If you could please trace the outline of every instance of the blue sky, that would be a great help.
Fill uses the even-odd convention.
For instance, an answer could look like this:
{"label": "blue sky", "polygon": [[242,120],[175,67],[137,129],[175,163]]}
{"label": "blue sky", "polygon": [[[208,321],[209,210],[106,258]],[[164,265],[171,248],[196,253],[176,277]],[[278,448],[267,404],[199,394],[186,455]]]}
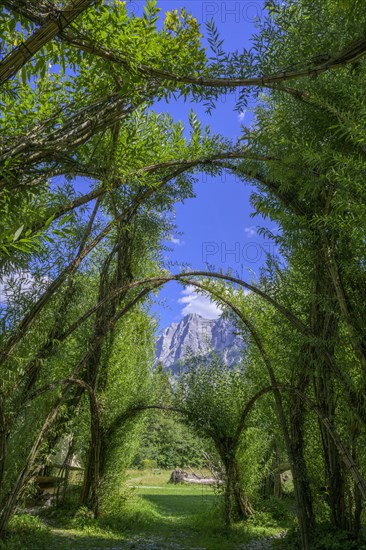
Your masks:
{"label": "blue sky", "polygon": [[[274,230],[274,224],[259,217],[253,219],[250,215],[253,211],[249,201],[252,187],[238,180],[232,175],[226,173],[219,177],[214,178],[201,174],[195,187],[196,197],[176,206],[176,217],[177,233],[169,244],[171,251],[166,253],[166,260],[172,264],[171,271],[176,273],[188,265],[193,269],[205,270],[208,264],[216,269],[226,271],[230,269],[245,280],[254,280],[265,260],[265,253],[273,249],[273,243],[267,241],[257,234],[257,227],[264,226]],[[256,32],[255,24],[256,18],[263,16],[264,0],[219,1],[193,0],[156,0],[162,11],[162,19],[165,12],[185,7],[201,24],[202,34],[205,35],[205,24],[212,18],[224,42],[223,47],[226,52],[250,47],[250,36]],[[203,105],[182,100],[157,103],[154,107],[155,112],[169,112],[175,120],[182,120],[187,127],[189,112],[193,108],[204,125],[208,124],[214,132],[219,133],[235,141],[242,133],[242,125],[249,126],[253,118],[252,110],[254,105],[249,106],[244,112],[235,112],[236,94],[227,94],[219,99],[215,110],[208,116]],[[179,320],[187,313],[198,313],[206,317],[217,317],[220,312],[209,300],[197,295],[190,289],[185,289],[177,283],[170,283],[160,291],[151,310],[159,320],[160,330]],[[126,5],[137,17],[143,14],[145,0],[129,0]],[[81,178],[77,178],[78,191],[88,192],[90,182]]]}
{"label": "blue sky", "polygon": [[[265,253],[274,245],[256,234],[257,226],[265,226],[273,229],[273,224],[258,217],[254,218],[249,217],[253,211],[249,202],[252,187],[239,181],[232,175],[225,173],[222,177],[212,178],[202,174],[195,186],[196,197],[176,206],[176,223],[179,234],[170,244],[171,252],[167,253],[168,260],[174,263],[172,271],[179,272],[179,264],[188,264],[194,269],[206,269],[207,263],[225,271],[230,268],[244,279],[254,279],[265,260]],[[223,47],[226,51],[250,47],[250,37],[255,31],[255,19],[263,14],[264,1],[206,1],[190,0],[183,2],[172,0],[158,0],[158,5],[164,12],[184,7],[193,14],[202,25],[203,35],[205,22],[212,18],[215,23],[224,42]],[[251,106],[243,113],[234,112],[235,102],[235,94],[228,94],[220,99],[211,115],[207,115],[203,106],[182,101],[171,101],[168,105],[160,103],[155,106],[156,112],[170,112],[175,120],[182,120],[187,126],[189,110],[193,107],[203,124],[209,124],[213,132],[222,134],[234,140],[241,135],[241,125],[249,126],[252,119]],[[160,327],[164,328],[172,322],[178,321],[185,314],[195,312],[207,317],[213,317],[219,314],[217,308],[202,297],[194,294],[191,289],[183,290],[182,286],[176,283],[170,283],[159,294],[159,298],[153,307],[153,311],[160,319]],[[137,15],[142,15],[144,1],[135,0],[129,4],[132,11]]]}

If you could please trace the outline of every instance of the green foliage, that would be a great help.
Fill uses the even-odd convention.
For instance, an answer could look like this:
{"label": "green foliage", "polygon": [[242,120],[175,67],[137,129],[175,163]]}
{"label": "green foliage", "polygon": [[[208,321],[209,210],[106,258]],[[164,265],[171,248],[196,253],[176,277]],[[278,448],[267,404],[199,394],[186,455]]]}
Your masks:
{"label": "green foliage", "polygon": [[[267,515],[271,518],[272,522],[289,524],[293,520],[293,516],[291,512],[291,507],[292,503],[291,499],[286,498],[282,499],[271,497],[260,502],[259,509],[256,513],[253,520],[259,523],[261,522],[261,514]],[[257,514],[260,514],[258,519]]]}
{"label": "green foliage", "polygon": [[92,528],[97,526],[97,523],[93,516],[93,512],[86,507],[79,507],[73,516],[70,522],[70,526],[79,529],[87,529]]}
{"label": "green foliage", "polygon": [[156,413],[148,416],[145,429],[141,439],[140,447],[134,463],[143,466],[146,461],[154,461],[159,468],[191,467],[204,465],[204,457],[202,451],[209,447],[208,442],[198,437],[187,427],[176,419],[166,414],[160,414]]}
{"label": "green foliage", "polygon": [[[1,186],[0,206],[6,216],[2,220],[0,250],[1,256],[11,260],[37,251],[43,242],[44,231],[33,230],[36,225],[48,230],[47,221],[57,210],[64,195],[66,204],[70,201],[70,193],[64,193],[70,181],[75,196],[75,177],[81,174],[98,181],[103,185],[110,179],[103,168],[105,163],[112,172],[111,149],[115,150],[116,166],[122,156],[123,173],[137,170],[146,158],[145,167],[151,155],[153,164],[161,159],[152,142],[160,145],[160,153],[164,150],[159,141],[164,136],[159,130],[159,117],[151,113],[150,122],[142,119],[141,113],[129,123],[129,116],[124,117],[127,124],[120,127],[120,140],[117,148],[111,143],[115,138],[105,131],[120,119],[120,110],[100,126],[96,125],[86,137],[77,135],[86,110],[103,119],[103,105],[107,105],[108,119],[110,98],[119,97],[123,107],[132,111],[162,97],[169,98],[178,86],[172,85],[145,84],[147,77],[138,73],[141,63],[159,69],[190,73],[203,69],[206,59],[197,22],[186,10],[167,12],[162,26],[158,22],[161,10],[152,0],[147,3],[142,17],[130,16],[123,2],[95,4],[78,18],[76,36],[87,36],[87,43],[105,52],[115,51],[121,63],[112,65],[104,59],[58,41],[51,41],[23,67],[20,78],[7,86],[8,92],[0,96],[2,119],[0,173]],[[37,27],[14,11],[11,18],[3,7],[0,13],[1,21],[1,50],[4,55]],[[189,87],[178,85],[179,93],[188,95]],[[50,181],[56,175],[63,179],[56,187]],[[149,137],[142,152],[142,133]],[[171,117],[166,117],[165,127],[171,125]],[[164,157],[165,162],[172,156],[173,149]],[[23,234],[14,238],[22,224]],[[196,137],[192,142],[196,147],[200,138]],[[54,238],[50,230],[46,240]],[[167,130],[168,140],[173,135]],[[176,153],[180,149],[175,143]]]}
{"label": "green foliage", "polygon": [[187,419],[198,432],[204,434],[209,434],[218,439],[222,436],[234,438],[247,397],[248,389],[243,382],[243,373],[240,368],[231,369],[222,364],[214,356],[210,362],[202,364],[200,359],[192,357],[187,367],[187,371],[182,376],[178,387],[177,398],[178,402],[187,412]]}
{"label": "green foliage", "polygon": [[[361,540],[356,539],[351,533],[333,528],[327,523],[325,524],[319,524],[314,535],[314,539],[311,548],[313,550],[365,550],[366,544]],[[291,529],[283,540],[274,542],[274,548],[293,550],[300,549],[301,547],[299,538],[299,534],[295,529]]]}
{"label": "green foliage", "polygon": [[0,548],[3,548],[7,550],[15,550],[21,548],[28,548],[32,550],[49,547],[52,541],[52,536],[50,530],[38,517],[25,514],[15,515],[10,522],[5,535],[5,540],[0,540]]}
{"label": "green foliage", "polygon": [[157,468],[157,461],[152,459],[143,459],[140,463],[140,467],[144,470],[151,470],[155,468]]}
{"label": "green foliage", "polygon": [[346,531],[336,530],[333,526],[333,528],[327,524],[318,526],[315,538],[314,546],[314,550],[357,550],[366,550],[366,544],[356,540],[352,534]]}

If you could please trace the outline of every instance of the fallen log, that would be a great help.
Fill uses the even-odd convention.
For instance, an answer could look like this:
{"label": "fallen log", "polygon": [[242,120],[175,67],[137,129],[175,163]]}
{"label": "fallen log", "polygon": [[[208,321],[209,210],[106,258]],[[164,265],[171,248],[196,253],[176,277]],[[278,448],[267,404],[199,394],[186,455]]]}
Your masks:
{"label": "fallen log", "polygon": [[169,483],[175,484],[184,483],[189,484],[212,485],[222,485],[224,482],[221,480],[214,478],[202,477],[195,474],[191,474],[181,469],[174,469],[170,477]]}

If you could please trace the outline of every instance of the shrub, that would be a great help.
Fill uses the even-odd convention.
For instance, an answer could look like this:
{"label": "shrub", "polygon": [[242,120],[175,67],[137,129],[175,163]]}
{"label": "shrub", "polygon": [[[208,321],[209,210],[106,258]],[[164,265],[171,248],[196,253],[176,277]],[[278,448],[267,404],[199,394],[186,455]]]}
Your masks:
{"label": "shrub", "polygon": [[147,459],[143,459],[141,463],[141,468],[145,470],[158,468],[157,467],[157,461],[155,460]]}
{"label": "shrub", "polygon": [[314,544],[314,550],[366,550],[366,545],[361,543],[354,538],[350,532],[337,530],[327,524],[323,524],[318,527],[316,535],[316,540]]}
{"label": "shrub", "polygon": [[75,512],[74,516],[70,522],[70,525],[75,528],[80,529],[96,526],[97,522],[94,518],[93,512],[86,507],[81,507]]}
{"label": "shrub", "polygon": [[48,548],[51,546],[52,534],[48,528],[38,517],[27,514],[20,514],[14,516],[9,523],[4,541],[0,541],[0,548],[5,550],[18,550],[21,548],[25,548],[28,550],[38,550],[41,548]]}
{"label": "shrub", "polygon": [[254,515],[247,520],[254,526],[259,527],[271,527],[275,526],[276,523],[270,513],[263,511],[256,511]]}
{"label": "shrub", "polygon": [[[366,544],[363,542],[355,540],[355,539],[350,532],[337,530],[328,524],[320,524],[317,529],[315,535],[312,550],[366,550]],[[294,529],[290,529],[284,540],[274,542],[272,547],[285,550],[300,550],[300,534]]]}
{"label": "shrub", "polygon": [[270,514],[273,519],[278,522],[289,521],[293,517],[289,510],[288,501],[272,497],[265,500],[260,503],[260,511]]}

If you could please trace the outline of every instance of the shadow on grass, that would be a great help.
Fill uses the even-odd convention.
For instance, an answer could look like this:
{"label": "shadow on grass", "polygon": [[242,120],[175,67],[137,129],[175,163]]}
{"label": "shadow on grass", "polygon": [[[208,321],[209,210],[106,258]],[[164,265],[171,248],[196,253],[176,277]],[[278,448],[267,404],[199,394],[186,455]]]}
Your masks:
{"label": "shadow on grass", "polygon": [[78,532],[77,534],[70,533],[69,531],[66,531],[62,534],[53,532],[52,543],[43,549],[45,550],[70,550],[83,549],[94,550],[105,549],[114,550],[126,548],[138,548],[138,547],[133,540],[119,540],[114,536],[105,536],[101,537],[97,535],[86,534]]}
{"label": "shadow on grass", "polygon": [[195,516],[206,512],[213,509],[217,503],[217,498],[214,494],[206,495],[179,495],[141,494],[140,496],[154,505],[162,514],[174,517],[184,516],[186,520],[191,516]]}
{"label": "shadow on grass", "polygon": [[[129,494],[129,498],[112,501],[109,509],[104,509],[101,517],[97,520],[90,517],[90,512],[81,508],[72,514],[59,510],[49,511],[43,519],[24,515],[18,518],[14,518],[6,550],[17,550],[21,548],[28,550],[48,550],[105,549],[114,550],[131,549],[148,550],[180,549],[221,550],[243,549],[249,540],[272,536],[276,530],[268,512],[259,512],[255,521],[234,523],[230,529],[225,528],[221,506],[222,498],[212,492],[199,491],[189,492],[176,492],[171,489],[167,492],[146,489]],[[274,507],[278,508],[278,503],[272,503]],[[0,550],[5,547],[0,544]]]}
{"label": "shadow on grass", "polygon": [[[172,548],[171,544],[176,544],[176,548],[188,549],[195,548],[215,550],[229,549],[239,547],[232,542],[233,534],[237,543],[237,538],[233,532],[227,530],[223,523],[220,509],[218,505],[221,500],[214,494],[162,494],[139,492],[138,497],[134,502],[129,501],[122,514],[103,518],[100,524],[116,533],[120,533],[131,540],[141,538],[147,540],[158,541],[158,545],[146,546],[157,550],[161,548]],[[136,548],[144,548],[144,546],[136,546]]]}
{"label": "shadow on grass", "polygon": [[79,533],[75,537],[69,533],[65,533],[65,535],[60,535],[54,534],[51,543],[45,546],[39,545],[36,550],[99,550],[103,549],[108,550],[171,550],[176,550],[180,549],[185,550],[223,550],[233,550],[239,547],[229,537],[199,536],[187,537],[185,533],[172,533],[172,537],[167,537],[162,533],[155,535],[151,533],[142,533],[137,536],[126,536],[123,540],[113,537],[101,537]]}

